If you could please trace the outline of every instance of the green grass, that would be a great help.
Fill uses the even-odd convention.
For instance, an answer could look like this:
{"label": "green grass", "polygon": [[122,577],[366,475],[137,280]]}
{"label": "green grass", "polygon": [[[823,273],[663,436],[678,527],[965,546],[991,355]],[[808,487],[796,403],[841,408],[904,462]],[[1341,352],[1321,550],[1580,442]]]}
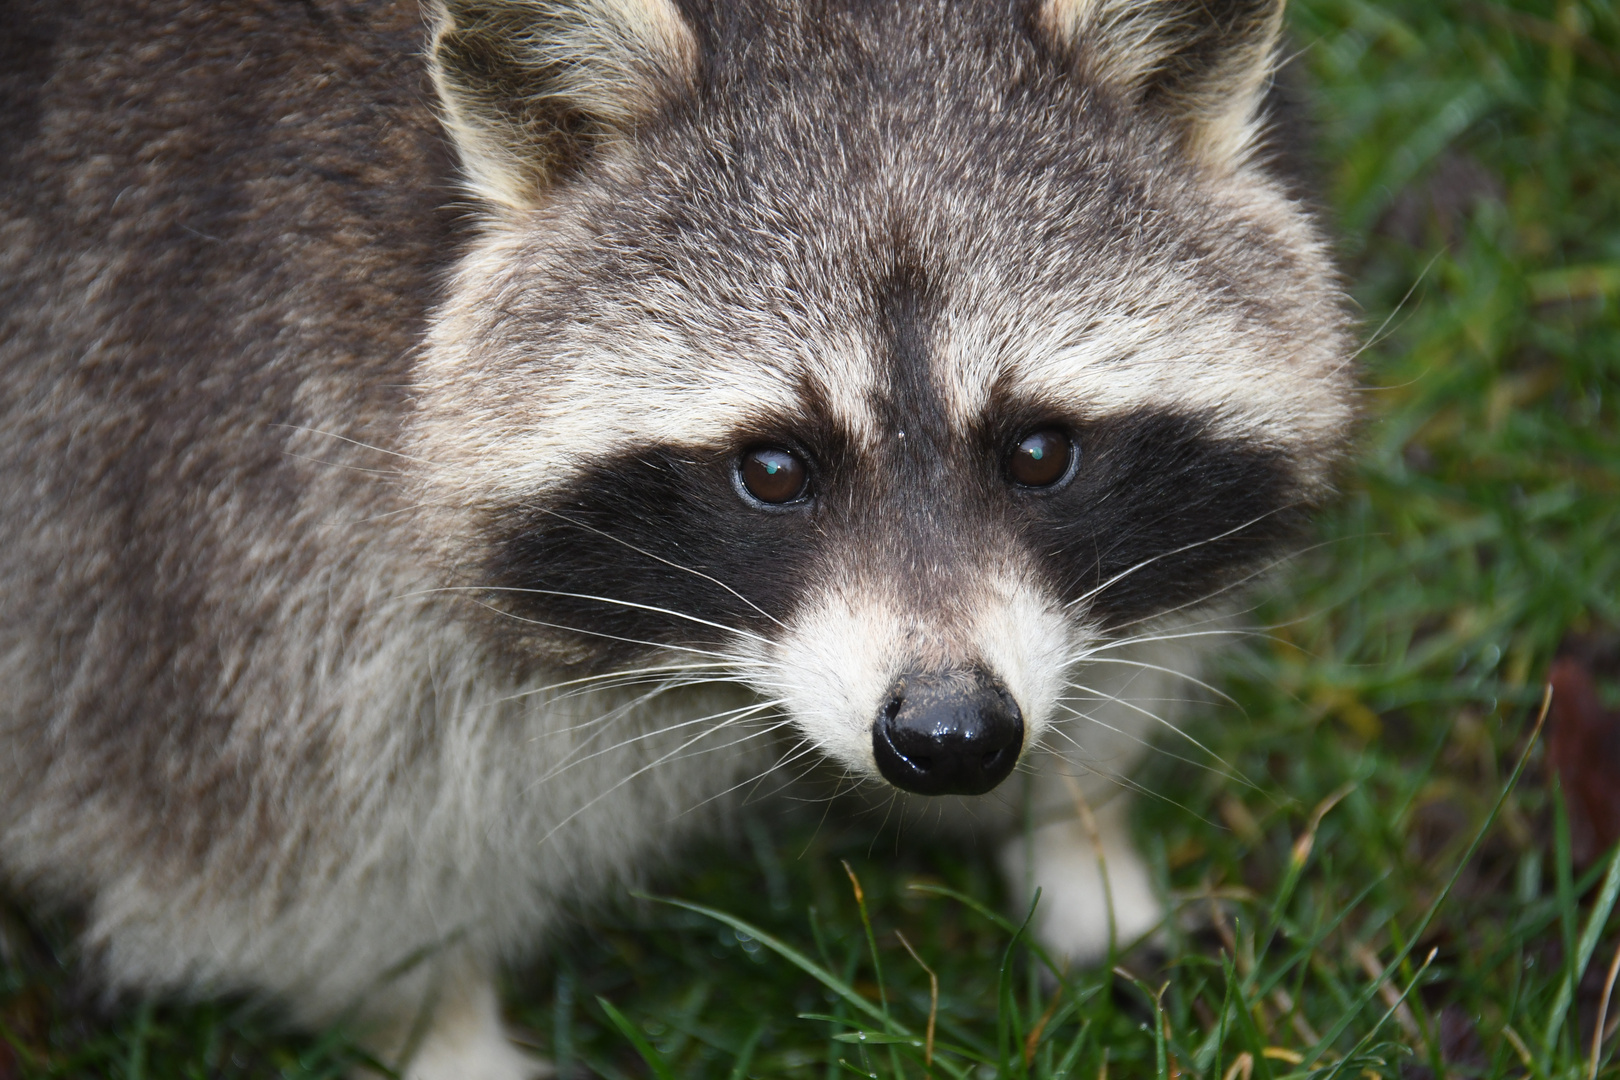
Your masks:
{"label": "green grass", "polygon": [[[1268,634],[1225,658],[1221,681],[1238,705],[1205,711],[1193,733],[1220,758],[1214,771],[1157,754],[1139,778],[1147,789],[1176,796],[1138,802],[1138,836],[1176,910],[1167,963],[1131,977],[1104,969],[1051,975],[1007,912],[989,860],[964,850],[897,851],[853,827],[752,820],[739,843],[701,853],[661,889],[689,906],[642,900],[590,912],[544,967],[512,979],[511,1016],[568,1075],[710,1077],[1195,1077],[1222,1080],[1587,1076],[1596,999],[1619,936],[1610,861],[1579,869],[1530,732],[1549,658],[1565,633],[1620,629],[1620,12],[1600,0],[1294,0],[1292,26],[1312,81],[1323,185],[1369,337],[1361,453],[1317,539],[1256,611]],[[6,911],[0,966],[0,1077],[337,1077],[356,1056],[341,1036],[289,1037],[263,1012],[239,1003],[97,1007],[76,976],[68,930]],[[934,1064],[924,1068],[931,979],[938,978]],[[1595,1065],[1599,1077],[1620,1077],[1612,1039]],[[862,907],[841,859],[864,886]]]}

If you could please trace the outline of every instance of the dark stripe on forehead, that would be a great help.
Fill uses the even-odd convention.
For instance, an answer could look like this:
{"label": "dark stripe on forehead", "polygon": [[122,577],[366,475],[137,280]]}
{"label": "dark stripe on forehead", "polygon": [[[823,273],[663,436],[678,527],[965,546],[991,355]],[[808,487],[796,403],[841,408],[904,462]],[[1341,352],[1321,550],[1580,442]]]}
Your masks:
{"label": "dark stripe on forehead", "polygon": [[942,304],[918,258],[908,245],[901,245],[888,272],[874,284],[874,310],[882,355],[878,358],[884,382],[876,391],[874,409],[885,437],[905,431],[912,439],[942,441],[947,437],[947,409],[932,369],[935,326]]}
{"label": "dark stripe on forehead", "polygon": [[840,523],[847,531],[844,559],[882,580],[886,589],[905,597],[916,612],[949,606],[958,596],[963,577],[972,577],[988,552],[981,545],[987,523],[996,532],[1009,507],[995,498],[1000,492],[996,462],[983,460],[963,432],[953,430],[945,390],[936,372],[938,331],[945,301],[917,251],[903,239],[894,243],[888,272],[873,285],[873,305],[881,382],[872,392],[872,411],[877,424],[877,442],[865,457],[848,497],[848,514]]}

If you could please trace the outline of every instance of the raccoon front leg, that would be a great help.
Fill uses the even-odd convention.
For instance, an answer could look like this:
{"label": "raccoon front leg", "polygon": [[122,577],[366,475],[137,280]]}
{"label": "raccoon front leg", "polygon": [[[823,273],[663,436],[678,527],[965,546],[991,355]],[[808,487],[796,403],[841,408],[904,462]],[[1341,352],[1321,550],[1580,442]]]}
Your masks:
{"label": "raccoon front leg", "polygon": [[1071,672],[1068,689],[1058,703],[1061,716],[1040,738],[1040,748],[1027,755],[1032,774],[1025,828],[1006,842],[1000,857],[1011,891],[1026,909],[1038,887],[1041,892],[1035,931],[1050,949],[1079,963],[1095,963],[1146,938],[1162,923],[1166,910],[1129,832],[1129,774],[1148,751],[1154,738],[1172,737],[1186,704],[1203,684],[1196,676],[1208,642],[1224,624],[1207,615],[1186,625],[1168,624],[1128,646],[1099,645]]}
{"label": "raccoon front leg", "polygon": [[[483,965],[462,961],[437,979],[419,1009],[401,1012],[363,1033],[363,1041],[379,1060],[392,1066],[404,1080],[534,1080],[554,1074],[550,1064],[519,1049],[512,1041],[501,1018],[495,980],[491,971]],[[376,1075],[367,1070],[360,1075],[370,1080]]]}
{"label": "raccoon front leg", "polygon": [[1130,839],[1128,824],[1129,797],[1120,793],[1092,812],[1090,824],[1077,816],[1047,823],[1007,841],[1001,852],[1001,866],[1024,911],[1039,888],[1041,898],[1034,919],[1034,931],[1043,944],[1057,955],[1083,965],[1097,963],[1147,937],[1160,925],[1166,912],[1152,885],[1148,867]]}

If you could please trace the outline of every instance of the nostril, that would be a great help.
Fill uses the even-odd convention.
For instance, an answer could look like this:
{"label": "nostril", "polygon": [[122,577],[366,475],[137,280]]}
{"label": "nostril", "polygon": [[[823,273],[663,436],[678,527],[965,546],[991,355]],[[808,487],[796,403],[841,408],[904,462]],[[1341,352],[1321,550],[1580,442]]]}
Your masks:
{"label": "nostril", "polygon": [[889,700],[880,711],[880,722],[887,724],[892,724],[903,706],[904,701],[903,697],[896,695]]}

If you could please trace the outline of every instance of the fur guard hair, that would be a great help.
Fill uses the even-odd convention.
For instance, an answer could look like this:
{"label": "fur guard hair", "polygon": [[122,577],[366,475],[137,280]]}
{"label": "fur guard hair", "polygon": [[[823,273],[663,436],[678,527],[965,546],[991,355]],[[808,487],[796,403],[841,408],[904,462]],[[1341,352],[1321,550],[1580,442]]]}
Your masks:
{"label": "fur guard hair", "polygon": [[[1243,583],[1267,568],[1329,485],[1352,415],[1348,325],[1324,241],[1269,156],[1265,102],[1281,17],[1280,0],[444,0],[434,3],[147,0],[111,7],[9,0],[0,135],[0,867],[12,888],[84,907],[91,951],[114,989],[268,992],[311,1025],[351,1010],[383,1053],[398,1053],[422,1001],[437,1005],[408,1075],[513,1080],[536,1069],[501,1037],[491,971],[533,949],[563,908],[644,874],[755,778],[824,762],[873,798],[892,798],[874,755],[874,720],[906,677],[989,679],[1022,715],[1021,769],[989,795],[903,798],[916,822],[991,836],[1014,883],[1043,887],[1042,934],[1080,961],[1109,946],[1097,854],[1073,818],[1076,787],[1097,806],[1122,939],[1150,931],[1160,915],[1114,786],[1192,676]],[[1077,456],[1062,482],[1036,492],[1008,480],[1009,449],[1039,428],[1065,431]],[[738,456],[762,444],[798,455],[806,494],[775,506],[750,497]]]}

